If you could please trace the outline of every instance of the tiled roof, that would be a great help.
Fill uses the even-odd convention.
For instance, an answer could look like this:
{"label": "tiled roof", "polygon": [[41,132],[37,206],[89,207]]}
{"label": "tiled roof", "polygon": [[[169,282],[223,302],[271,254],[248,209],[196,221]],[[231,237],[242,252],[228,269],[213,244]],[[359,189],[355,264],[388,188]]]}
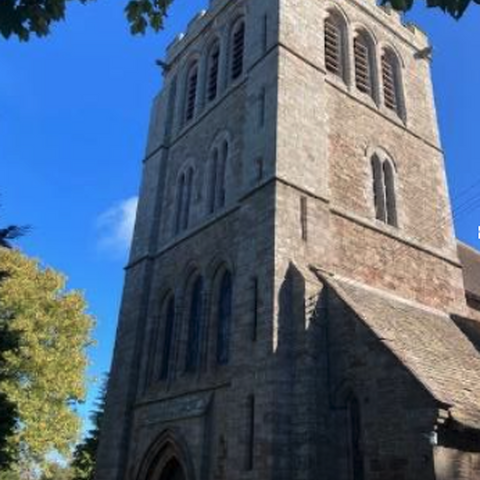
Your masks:
{"label": "tiled roof", "polygon": [[453,420],[466,427],[480,430],[480,354],[447,314],[403,300],[386,292],[363,286],[347,279],[323,275],[317,272],[319,278],[333,289],[342,300],[349,306],[431,394],[437,401],[450,407],[449,412]]}
{"label": "tiled roof", "polygon": [[480,252],[461,242],[458,242],[458,255],[463,268],[463,274],[466,292],[471,294],[480,299]]}

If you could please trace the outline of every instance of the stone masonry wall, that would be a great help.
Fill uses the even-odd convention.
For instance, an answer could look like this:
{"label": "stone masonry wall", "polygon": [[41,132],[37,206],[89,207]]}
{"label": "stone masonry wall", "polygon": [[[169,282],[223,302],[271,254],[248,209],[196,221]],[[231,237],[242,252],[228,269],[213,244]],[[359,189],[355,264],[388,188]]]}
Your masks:
{"label": "stone masonry wall", "polygon": [[[430,396],[416,380],[411,373],[402,366],[398,360],[362,322],[333,292],[329,291],[326,298],[319,300],[326,302],[323,319],[326,338],[325,345],[330,364],[327,380],[331,406],[325,413],[327,422],[332,430],[332,435],[336,433],[339,450],[335,451],[335,441],[327,447],[327,458],[336,458],[337,473],[328,478],[349,479],[351,460],[349,449],[349,432],[347,427],[340,435],[336,431],[337,426],[342,424],[342,415],[346,415],[345,406],[349,395],[353,393],[360,404],[361,446],[364,462],[365,479],[374,480],[434,480],[434,465],[429,435],[435,425],[438,410]],[[344,441],[342,449],[342,434]]]}
{"label": "stone masonry wall", "polygon": [[[129,475],[135,479],[136,468],[153,440],[166,429],[175,428],[188,444],[197,478],[260,478],[267,473],[271,457],[268,452],[269,427],[263,422],[270,406],[265,385],[268,381],[268,354],[271,350],[271,329],[273,286],[273,242],[273,187],[266,187],[210,225],[161,254],[157,257],[152,288],[158,294],[152,295],[146,337],[150,339],[155,338],[155,329],[160,328],[164,319],[159,316],[163,293],[171,289],[175,294],[177,304],[176,341],[174,372],[167,381],[161,382],[154,378],[147,378],[147,359],[158,365],[161,357],[161,336],[156,345],[146,344],[143,354],[143,367],[140,374],[143,387],[138,396],[135,418]],[[234,299],[230,365],[223,367],[215,365],[215,344],[216,332],[212,317],[214,276],[223,265],[232,270],[234,281]],[[205,308],[202,364],[198,374],[185,374],[184,369],[187,312],[180,307],[187,302],[186,291],[190,277],[198,273],[205,277]],[[246,471],[247,428],[248,422],[246,404],[250,393],[256,396],[257,425],[255,473]],[[252,342],[253,314],[253,276],[258,278],[260,288],[257,339]],[[207,405],[189,415],[182,406],[197,399]]]}
{"label": "stone masonry wall", "polygon": [[[402,25],[397,15],[374,5],[374,1],[322,2],[311,0],[211,0],[209,9],[192,20],[185,35],[168,47],[164,89],[154,101],[135,234],[127,273],[101,442],[97,480],[143,480],[141,466],[157,440],[168,431],[180,441],[190,462],[192,480],[249,480],[271,478],[278,480],[350,479],[345,411],[330,402],[345,382],[357,390],[364,414],[367,480],[433,480],[431,447],[422,435],[429,432],[436,413],[417,383],[393,361],[390,354],[335,299],[327,321],[333,326],[329,340],[317,314],[320,287],[309,268],[311,264],[450,312],[465,313],[463,282],[457,256],[431,84],[428,61],[417,57],[429,44],[419,29]],[[329,8],[337,8],[349,26],[349,50],[352,55],[354,31],[363,25],[374,36],[379,65],[381,49],[390,44],[401,58],[406,112],[405,120],[357,93],[350,70],[347,85],[325,73],[322,24]],[[245,74],[235,82],[228,80],[229,57],[221,55],[219,95],[211,104],[206,102],[206,51],[216,37],[226,52],[233,22],[243,15],[246,21]],[[388,227],[374,219],[369,155],[381,149],[396,164],[399,228]],[[215,364],[214,290],[223,267],[232,271],[234,282],[231,364],[221,368]],[[184,373],[188,289],[197,273],[205,278],[201,368],[195,375]],[[212,215],[207,212],[208,168],[213,145],[222,140],[229,140],[226,207]],[[157,380],[165,318],[160,314],[168,291],[176,296],[174,370],[167,381]],[[195,170],[190,224],[184,232],[174,234],[176,184],[181,171],[190,166]],[[193,60],[200,66],[195,118],[185,125],[186,75]],[[248,469],[249,396],[255,395],[253,470]],[[254,276],[259,284],[258,325],[255,341],[252,337]]]}
{"label": "stone masonry wall", "polygon": [[[464,287],[457,256],[444,168],[443,154],[440,148],[428,61],[415,56],[429,44],[420,30],[402,26],[397,15],[366,2],[361,8],[354,2],[341,3],[303,2],[296,0],[285,0],[281,2],[280,35],[277,175],[284,184],[278,187],[276,230],[279,285],[288,260],[302,256],[302,261],[340,272],[381,288],[394,290],[406,297],[450,311],[465,312]],[[405,123],[380,102],[378,106],[355,89],[352,77],[347,86],[326,71],[323,62],[323,20],[333,7],[347,18],[350,43],[356,30],[363,26],[372,32],[378,55],[386,45],[391,45],[402,60],[402,71],[406,108]],[[375,219],[372,174],[370,160],[374,152],[382,152],[394,162],[396,170],[396,192],[399,227],[392,227]],[[307,203],[308,240],[303,239],[301,233],[301,196]],[[300,21],[303,28],[296,28]]]}

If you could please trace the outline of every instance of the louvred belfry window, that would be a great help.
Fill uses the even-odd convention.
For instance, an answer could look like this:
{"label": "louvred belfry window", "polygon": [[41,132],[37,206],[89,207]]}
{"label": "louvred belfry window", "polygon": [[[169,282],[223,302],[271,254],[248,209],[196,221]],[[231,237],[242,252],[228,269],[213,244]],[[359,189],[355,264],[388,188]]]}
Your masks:
{"label": "louvred belfry window", "polygon": [[232,41],[231,64],[231,77],[233,81],[238,78],[243,74],[244,60],[245,30],[245,25],[243,21],[239,21],[235,26],[233,32]]}
{"label": "louvred belfry window", "polygon": [[343,49],[342,33],[341,28],[337,21],[334,18],[330,17],[325,21],[325,64],[328,71],[340,77],[343,77],[343,61],[342,57]]}
{"label": "louvred belfry window", "polygon": [[208,86],[207,97],[208,101],[213,101],[217,97],[218,89],[219,64],[220,54],[220,48],[217,42],[213,47],[210,52],[208,71]]}
{"label": "louvred belfry window", "polygon": [[373,73],[371,48],[368,40],[364,34],[360,34],[355,38],[354,45],[355,75],[355,81],[357,89],[373,98],[373,83],[372,79]]}
{"label": "louvred belfry window", "polygon": [[387,50],[382,54],[382,71],[383,89],[384,103],[386,107],[394,111],[401,116],[401,84],[399,66],[397,58],[391,51]]}
{"label": "louvred belfry window", "polygon": [[192,120],[195,114],[196,102],[197,95],[198,75],[198,68],[196,64],[195,64],[190,68],[187,80],[186,110],[185,118],[187,122],[188,121]]}

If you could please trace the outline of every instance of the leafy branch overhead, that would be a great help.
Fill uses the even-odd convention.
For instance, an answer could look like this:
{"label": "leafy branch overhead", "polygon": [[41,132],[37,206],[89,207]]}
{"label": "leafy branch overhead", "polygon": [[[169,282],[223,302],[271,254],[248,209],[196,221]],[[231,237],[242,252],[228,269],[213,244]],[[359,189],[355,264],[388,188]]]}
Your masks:
{"label": "leafy branch overhead", "polygon": [[[461,18],[471,3],[480,4],[480,0],[426,0],[426,3],[429,8],[437,8],[457,19]],[[391,5],[396,10],[403,12],[410,10],[414,4],[414,0],[383,0],[382,3]]]}
{"label": "leafy branch overhead", "polygon": [[[93,0],[0,0],[0,34],[7,39],[13,36],[23,41],[28,41],[34,35],[41,37],[48,35],[51,31],[52,24],[65,19],[68,2],[77,2],[85,4]],[[163,29],[168,10],[174,0],[130,0],[125,7],[125,12],[132,34],[143,34],[150,28],[156,31]],[[428,7],[438,8],[458,19],[462,16],[471,3],[480,4],[480,0],[425,0]],[[401,11],[407,11],[413,6],[414,0],[381,0],[383,4],[389,4],[395,9]]]}
{"label": "leafy branch overhead", "polygon": [[[22,41],[28,41],[32,35],[43,37],[51,33],[51,28],[54,23],[65,20],[67,7],[69,2],[77,2],[85,4],[93,0],[0,0],[0,34],[5,38],[16,37]],[[162,29],[168,8],[174,0],[130,0],[125,8],[126,16],[133,34],[145,33],[148,28],[158,31]]]}

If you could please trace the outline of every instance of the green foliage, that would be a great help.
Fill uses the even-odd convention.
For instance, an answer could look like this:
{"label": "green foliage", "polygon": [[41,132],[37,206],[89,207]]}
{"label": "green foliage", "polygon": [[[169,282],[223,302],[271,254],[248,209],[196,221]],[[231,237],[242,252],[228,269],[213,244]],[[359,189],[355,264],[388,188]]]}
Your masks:
{"label": "green foliage", "polygon": [[[64,20],[67,0],[0,0],[0,32],[7,40],[12,34],[23,41],[28,41],[31,35],[44,36],[50,33],[51,23]],[[88,0],[75,0],[85,4]]]}
{"label": "green foliage", "polygon": [[[52,24],[64,20],[67,6],[69,1],[73,1],[85,4],[92,0],[0,0],[0,34],[7,39],[13,36],[22,41],[28,41],[34,35],[41,37],[48,35],[51,31]],[[167,11],[173,0],[130,0],[125,8],[125,13],[130,25],[130,29],[133,34],[143,34],[150,26],[155,32],[163,28],[163,24]]]}
{"label": "green foliage", "polygon": [[[9,449],[9,439],[13,436],[16,424],[17,412],[16,407],[10,400],[5,393],[0,390],[0,471],[5,471],[16,459],[15,453]],[[9,374],[5,356],[8,352],[14,351],[18,346],[18,334],[10,329],[10,317],[0,315],[0,382],[9,378]],[[0,248],[11,248],[11,241],[22,235],[24,229],[13,226],[0,229]],[[0,282],[7,277],[7,272],[0,270]]]}
{"label": "green foliage", "polygon": [[[0,471],[9,467],[16,459],[15,451],[9,448],[9,441],[14,435],[16,425],[17,411],[15,404],[11,402],[5,393],[0,390]],[[5,359],[6,353],[14,350],[17,343],[16,338],[3,323],[0,318],[0,383],[8,378]]]}
{"label": "green foliage", "polygon": [[144,34],[148,27],[151,27],[154,31],[158,31],[163,28],[166,15],[169,7],[173,2],[173,0],[131,0],[127,5],[125,10],[127,18],[130,24],[130,29],[133,34]]}
{"label": "green foliage", "polygon": [[63,466],[57,463],[50,463],[46,469],[42,473],[39,480],[73,480],[73,471],[69,465]]}
{"label": "green foliage", "polygon": [[19,475],[18,471],[7,469],[2,469],[0,472],[0,480],[20,480],[20,475]]}
{"label": "green foliage", "polygon": [[[17,414],[17,410],[15,404],[11,402],[6,393],[0,389],[0,471],[11,465],[16,458],[15,453],[9,447],[9,440],[13,435],[15,430]],[[18,334],[10,329],[11,320],[8,315],[1,315],[0,311],[0,384],[5,381],[12,378],[12,374],[9,370],[6,357],[10,352],[15,352],[18,347]]]}
{"label": "green foliage", "polygon": [[[480,4],[480,0],[426,0],[426,3],[429,8],[437,8],[457,19],[461,18],[471,3]],[[383,4],[389,4],[396,10],[405,12],[411,9],[414,4],[414,0],[383,0]]]}
{"label": "green foliage", "polygon": [[4,377],[0,382],[0,390],[17,409],[17,420],[13,434],[8,439],[9,452],[18,454],[24,469],[44,463],[47,454],[54,450],[67,456],[79,433],[80,421],[73,408],[76,403],[83,400],[85,394],[84,375],[87,364],[85,349],[91,343],[90,334],[93,324],[92,318],[85,313],[86,307],[83,297],[79,292],[65,290],[66,279],[54,270],[42,268],[36,260],[29,259],[16,250],[0,248],[0,270],[8,273],[0,284],[0,321],[7,323],[10,331],[17,332],[18,346],[4,352]]}
{"label": "green foliage", "polygon": [[95,465],[100,433],[101,423],[104,415],[106,394],[107,379],[105,379],[101,394],[90,417],[92,424],[92,428],[82,442],[77,445],[73,454],[73,460],[71,464],[73,472],[73,480],[93,480],[95,472]]}

